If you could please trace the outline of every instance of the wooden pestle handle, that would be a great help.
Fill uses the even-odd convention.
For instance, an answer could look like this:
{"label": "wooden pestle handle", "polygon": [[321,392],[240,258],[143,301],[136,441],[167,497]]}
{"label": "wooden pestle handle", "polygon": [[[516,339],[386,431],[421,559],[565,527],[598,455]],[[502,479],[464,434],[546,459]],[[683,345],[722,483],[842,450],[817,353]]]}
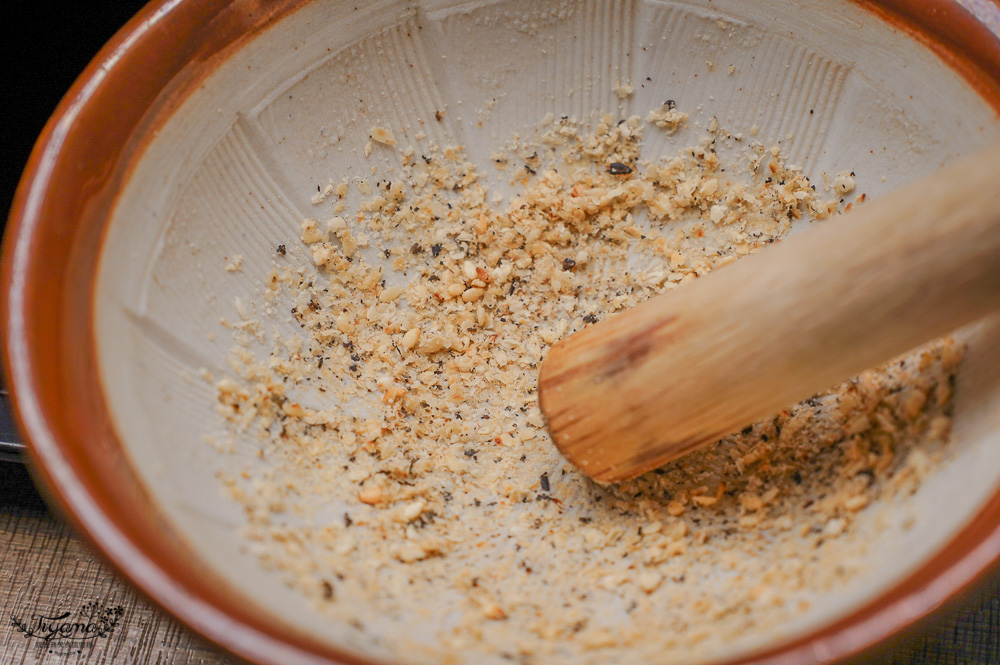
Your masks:
{"label": "wooden pestle handle", "polygon": [[621,481],[650,470],[878,364],[1000,308],[1000,146],[823,223],[699,279],[574,334],[551,347],[539,370],[539,401],[555,446],[588,476],[600,482]]}

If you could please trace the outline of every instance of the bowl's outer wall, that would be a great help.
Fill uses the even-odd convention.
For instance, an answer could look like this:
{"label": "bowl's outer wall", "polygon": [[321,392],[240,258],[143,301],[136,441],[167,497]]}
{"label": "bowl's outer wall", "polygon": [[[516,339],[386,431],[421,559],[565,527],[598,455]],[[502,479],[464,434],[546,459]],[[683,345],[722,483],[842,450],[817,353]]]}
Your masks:
{"label": "bowl's outer wall", "polygon": [[[203,576],[187,548],[158,513],[124,456],[99,390],[91,320],[93,285],[105,224],[131,159],[140,153],[145,136],[183,100],[183,91],[191,91],[232,50],[302,3],[298,0],[260,2],[253,0],[203,0],[192,2],[153,2],[142,10],[105,46],[72,87],[47,124],[31,156],[14,199],[4,243],[2,263],[4,364],[19,422],[28,442],[32,469],[46,495],[119,568],[147,594],[210,639],[243,656],[268,663],[354,662],[348,654],[323,649],[292,627],[262,621],[240,595],[216,579]],[[288,641],[268,636],[270,630],[292,637]]]}

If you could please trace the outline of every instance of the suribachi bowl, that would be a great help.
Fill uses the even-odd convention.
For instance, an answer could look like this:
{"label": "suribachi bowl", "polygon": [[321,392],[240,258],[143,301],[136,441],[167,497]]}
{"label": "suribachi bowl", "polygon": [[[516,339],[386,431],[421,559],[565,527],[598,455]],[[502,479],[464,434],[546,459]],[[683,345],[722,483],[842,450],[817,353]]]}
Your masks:
{"label": "suribachi bowl", "polygon": [[[233,303],[266,282],[275,245],[299,239],[301,221],[314,215],[315,184],[369,176],[381,153],[369,160],[367,140],[375,125],[390,127],[401,146],[428,134],[441,145],[461,143],[469,161],[484,169],[505,140],[536,127],[549,114],[585,117],[595,112],[642,115],[668,98],[683,102],[692,132],[715,124],[782,145],[785,156],[811,174],[850,166],[870,197],[1000,140],[1000,40],[1000,8],[988,2],[590,2],[392,2],[182,0],[153,2],[109,43],[76,83],[44,130],[18,190],[3,248],[4,365],[37,476],[54,501],[124,574],[182,621],[222,646],[258,663],[469,661],[480,654],[432,645],[411,653],[403,645],[416,624],[373,635],[327,617],[246,553],[239,507],[221,492],[216,476],[228,461],[203,440],[216,425],[215,388],[197,377],[206,366],[221,376],[232,341],[220,334],[219,317],[238,318]],[[956,335],[968,347],[956,381],[953,439],[947,459],[908,500],[907,515],[873,535],[866,578],[822,600],[789,626],[702,652],[692,660],[731,663],[827,663],[854,656],[916,624],[984,579],[1000,553],[1000,323],[991,319]]]}

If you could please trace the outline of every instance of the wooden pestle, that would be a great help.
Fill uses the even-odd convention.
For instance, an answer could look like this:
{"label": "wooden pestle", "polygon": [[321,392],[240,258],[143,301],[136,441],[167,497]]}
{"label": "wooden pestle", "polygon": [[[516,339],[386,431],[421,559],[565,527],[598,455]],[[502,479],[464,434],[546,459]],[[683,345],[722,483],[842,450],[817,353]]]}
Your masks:
{"label": "wooden pestle", "polygon": [[573,334],[552,346],[540,367],[539,399],[553,442],[566,457],[590,477],[602,483],[625,480],[685,454],[910,349],[975,320],[1000,307],[1000,150],[1000,146],[804,231],[677,289]]}

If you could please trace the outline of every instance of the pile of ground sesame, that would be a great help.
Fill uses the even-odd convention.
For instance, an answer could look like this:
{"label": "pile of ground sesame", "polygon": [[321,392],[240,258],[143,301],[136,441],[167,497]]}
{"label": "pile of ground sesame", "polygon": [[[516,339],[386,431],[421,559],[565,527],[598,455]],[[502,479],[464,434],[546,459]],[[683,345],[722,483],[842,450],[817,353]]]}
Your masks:
{"label": "pile of ground sesame", "polygon": [[[276,248],[264,302],[298,322],[297,335],[269,335],[260,320],[238,325],[230,377],[217,381],[218,409],[232,433],[229,445],[252,451],[260,461],[219,474],[226,490],[246,508],[248,551],[327,613],[412,662],[479,662],[487,655],[517,662],[637,662],[707,656],[733,641],[760,635],[811,608],[817,596],[861,574],[865,539],[854,535],[857,515],[910,494],[947,448],[952,379],[962,350],[942,340],[750,426],[710,447],[627,483],[606,488],[592,483],[562,458],[547,437],[536,399],[537,369],[547,347],[565,335],[698,277],[781,238],[796,219],[822,220],[840,210],[856,185],[846,172],[819,190],[780,153],[710,125],[701,138],[669,155],[642,155],[644,132],[686,132],[687,117],[671,102],[641,118],[546,118],[535,137],[510,141],[485,167],[503,175],[517,195],[497,196],[458,146],[400,146],[390,128],[374,127],[364,151],[397,150],[403,167],[389,176],[331,184],[315,195],[316,218],[302,221],[301,235]],[[344,200],[354,186],[365,201],[348,211]],[[716,149],[725,143],[737,157],[725,162]],[[273,347],[267,355],[250,350],[263,342]]]}

